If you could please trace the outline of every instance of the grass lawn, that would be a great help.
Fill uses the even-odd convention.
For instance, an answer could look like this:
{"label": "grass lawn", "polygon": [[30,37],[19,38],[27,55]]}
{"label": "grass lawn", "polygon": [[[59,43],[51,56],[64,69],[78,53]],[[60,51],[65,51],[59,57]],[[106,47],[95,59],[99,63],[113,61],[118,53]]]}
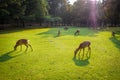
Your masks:
{"label": "grass lawn", "polygon": [[[116,38],[111,37],[111,30],[119,30],[115,28],[114,28],[107,30],[102,30],[98,31],[86,28],[79,28],[75,27],[75,28],[71,27],[66,32],[63,28],[59,28],[61,30],[61,34],[60,37],[55,36],[57,35],[58,28],[48,28],[32,29],[21,29],[17,30],[5,31],[0,32],[0,80],[120,80],[120,36],[119,31],[116,35]],[[91,43],[91,56],[92,57],[88,58],[84,56],[83,60],[79,59],[78,54],[75,60],[73,57],[74,55],[74,50],[78,47],[81,42],[86,41],[84,40],[89,40]],[[24,38],[29,39],[34,51],[32,53],[29,47],[27,52],[25,52],[25,46],[23,46],[23,50],[21,52],[19,47],[18,46],[17,51],[13,51],[13,47],[18,39]],[[78,36],[73,36],[74,32],[78,29],[80,30],[80,35]],[[81,57],[82,55],[82,51],[80,56]]]}

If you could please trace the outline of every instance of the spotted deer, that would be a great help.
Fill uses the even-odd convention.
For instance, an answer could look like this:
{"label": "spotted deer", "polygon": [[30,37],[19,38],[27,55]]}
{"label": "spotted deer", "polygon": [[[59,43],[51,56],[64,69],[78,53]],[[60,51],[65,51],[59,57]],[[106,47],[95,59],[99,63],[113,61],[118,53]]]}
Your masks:
{"label": "spotted deer", "polygon": [[26,47],[26,52],[29,46],[31,49],[32,52],[33,50],[33,49],[31,45],[29,44],[29,40],[27,39],[19,39],[16,43],[14,47],[14,50],[16,50],[18,46],[21,46],[21,51],[22,49],[22,45],[25,45]]}
{"label": "spotted deer", "polygon": [[[80,43],[79,47],[74,51],[74,57],[76,57],[77,52],[80,51],[79,54],[79,56],[82,48],[83,50],[83,58],[84,56],[84,51],[87,46],[88,48],[88,50],[89,52],[90,50],[89,55],[91,54],[91,50],[90,45],[91,45],[90,41],[85,41],[81,43]],[[87,54],[88,54],[88,53],[87,52]]]}

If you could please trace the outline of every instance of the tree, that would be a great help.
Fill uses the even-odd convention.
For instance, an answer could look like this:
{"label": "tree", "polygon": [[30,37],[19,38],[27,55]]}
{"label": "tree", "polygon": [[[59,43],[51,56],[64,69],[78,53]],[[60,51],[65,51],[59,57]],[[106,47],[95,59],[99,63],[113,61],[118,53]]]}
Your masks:
{"label": "tree", "polygon": [[68,11],[69,3],[69,1],[67,0],[48,0],[49,6],[50,6],[49,13],[51,16],[56,17],[61,17],[63,22],[66,22],[66,15],[67,13],[70,14],[66,11]]}
{"label": "tree", "polygon": [[74,24],[74,25],[78,26],[82,26],[83,25],[84,26],[89,23],[88,22],[89,19],[88,19],[90,15],[90,5],[89,0],[78,0],[74,3],[72,11],[73,18],[72,21]]}
{"label": "tree", "polygon": [[35,18],[37,22],[41,22],[41,20],[44,16],[48,15],[48,12],[49,6],[46,0],[27,0],[26,4],[27,8],[26,6],[26,12],[25,16],[28,17],[33,16],[33,21]]}
{"label": "tree", "polygon": [[[32,21],[41,22],[42,17],[48,15],[48,10],[49,6],[48,5],[47,0],[0,0],[1,1],[0,4],[0,21],[2,24],[9,23],[17,23],[18,26],[24,26],[22,27],[26,26],[24,25],[25,21]],[[21,24],[22,22],[22,25]]]}
{"label": "tree", "polygon": [[102,3],[105,3],[103,5],[105,16],[105,21],[110,24],[112,25],[110,26],[115,26],[119,24],[120,20],[120,6],[119,8],[120,4],[120,1],[116,0],[106,0]]}
{"label": "tree", "polygon": [[12,22],[17,19],[17,20],[21,19],[21,18],[24,14],[24,12],[26,8],[25,4],[25,0],[16,0],[18,1],[14,0],[1,0],[0,6],[1,4],[0,8],[0,12],[1,16],[0,14],[0,20],[3,24],[6,23],[10,23],[12,20]]}

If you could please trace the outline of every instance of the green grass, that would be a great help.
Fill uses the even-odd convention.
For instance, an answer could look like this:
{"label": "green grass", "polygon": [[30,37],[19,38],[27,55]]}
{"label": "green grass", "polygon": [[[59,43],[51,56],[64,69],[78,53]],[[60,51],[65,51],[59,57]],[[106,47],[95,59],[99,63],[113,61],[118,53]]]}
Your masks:
{"label": "green grass", "polygon": [[[117,33],[116,38],[112,38],[111,35],[111,31],[112,29],[101,31],[92,30],[87,28],[75,28],[71,27],[66,32],[63,28],[59,28],[61,31],[61,35],[60,37],[56,37],[58,28],[51,28],[31,29],[21,29],[17,30],[5,31],[0,32],[0,80],[120,80],[120,35],[118,34]],[[79,59],[77,54],[77,59],[73,59],[74,54],[74,50],[79,46],[80,42],[84,41],[87,40],[91,41],[91,46],[92,50],[90,59],[85,56],[83,60]],[[25,50],[25,46],[23,46],[23,50],[21,52],[19,46],[17,50],[18,51],[13,51],[13,47],[18,39],[21,39],[19,38],[24,38],[29,39],[32,46],[34,50],[35,51],[31,52],[30,47],[26,53]],[[75,30],[80,29],[80,34],[79,36],[75,36],[73,35],[75,31]]]}

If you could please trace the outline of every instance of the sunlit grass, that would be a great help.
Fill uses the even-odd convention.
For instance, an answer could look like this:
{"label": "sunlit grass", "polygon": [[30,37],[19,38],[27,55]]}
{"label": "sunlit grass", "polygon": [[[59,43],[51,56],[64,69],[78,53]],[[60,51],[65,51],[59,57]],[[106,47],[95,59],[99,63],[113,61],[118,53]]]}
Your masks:
{"label": "sunlit grass", "polygon": [[[87,28],[75,28],[71,27],[66,32],[63,28],[59,28],[61,31],[61,33],[60,37],[55,36],[57,35],[58,28],[51,28],[33,29],[19,30],[7,31],[1,32],[0,37],[0,80],[120,80],[120,59],[119,61],[120,53],[120,35],[118,34],[117,33],[116,38],[111,37],[111,31],[112,29],[101,31],[92,30]],[[74,53],[73,53],[75,49],[79,46],[80,42],[87,40],[91,41],[91,47],[92,49],[91,56],[88,60],[86,56],[85,56],[83,60],[78,60],[78,54],[76,59],[77,60],[73,59]],[[31,44],[34,50],[35,51],[31,52],[30,47],[26,53],[25,51],[25,46],[23,46],[23,50],[21,51],[20,51],[19,47],[17,51],[12,51],[16,41],[21,38],[24,38],[29,39]],[[74,36],[74,32],[78,29],[80,30],[80,35],[78,36]]]}

